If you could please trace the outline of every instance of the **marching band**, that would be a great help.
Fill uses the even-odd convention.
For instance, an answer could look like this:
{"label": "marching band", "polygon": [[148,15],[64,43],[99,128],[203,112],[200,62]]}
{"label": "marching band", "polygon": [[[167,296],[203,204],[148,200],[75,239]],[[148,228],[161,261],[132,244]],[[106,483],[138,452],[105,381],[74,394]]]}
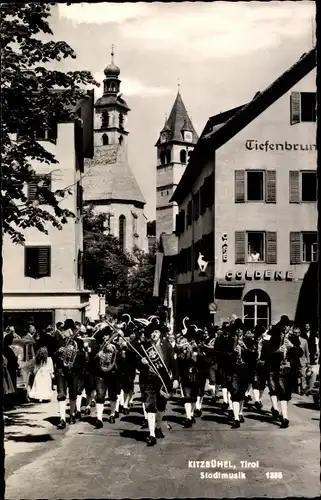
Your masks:
{"label": "marching band", "polygon": [[175,336],[155,315],[145,319],[133,319],[128,315],[123,315],[122,321],[106,320],[86,329],[69,319],[65,321],[64,328],[56,331],[54,363],[60,418],[58,429],[66,428],[66,398],[68,389],[70,402],[70,424],[74,424],[81,416],[82,396],[86,394],[85,415],[90,416],[94,396],[96,409],[95,428],[102,428],[105,399],[107,392],[110,405],[109,423],[114,424],[121,410],[124,415],[129,415],[133,398],[135,377],[139,373],[139,384],[144,415],[142,429],[148,429],[147,446],[154,446],[158,439],[164,438],[162,423],[168,400],[179,392],[183,402],[186,416],[184,427],[189,428],[196,424],[196,417],[202,416],[202,404],[207,384],[212,404],[216,404],[219,386],[222,393],[222,409],[230,420],[232,429],[239,428],[244,421],[243,408],[253,398],[254,409],[262,411],[262,395],[268,386],[271,402],[271,419],[280,421],[281,428],[289,427],[288,404],[299,376],[301,350],[299,338],[293,333],[293,324],[286,316],[267,330],[258,326],[248,331],[240,319],[233,317],[219,327],[199,328],[195,325],[187,325],[188,318],[184,319],[181,332]]}

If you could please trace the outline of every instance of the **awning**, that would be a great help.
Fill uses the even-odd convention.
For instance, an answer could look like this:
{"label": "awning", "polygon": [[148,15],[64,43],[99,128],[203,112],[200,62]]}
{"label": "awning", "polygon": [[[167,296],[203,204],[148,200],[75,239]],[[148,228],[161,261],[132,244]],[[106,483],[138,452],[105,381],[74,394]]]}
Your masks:
{"label": "awning", "polygon": [[216,285],[222,288],[244,288],[245,284],[245,281],[218,281]]}

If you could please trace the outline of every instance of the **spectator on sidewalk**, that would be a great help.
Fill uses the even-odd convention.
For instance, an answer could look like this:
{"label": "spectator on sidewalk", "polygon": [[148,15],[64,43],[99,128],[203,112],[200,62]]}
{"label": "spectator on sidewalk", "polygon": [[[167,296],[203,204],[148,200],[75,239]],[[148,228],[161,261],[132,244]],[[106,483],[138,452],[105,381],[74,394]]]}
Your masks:
{"label": "spectator on sidewalk", "polygon": [[52,359],[48,357],[48,351],[46,347],[41,347],[38,351],[36,355],[35,377],[34,381],[29,397],[32,399],[38,400],[39,402],[46,401],[51,401],[52,397],[52,380],[54,373]]}
{"label": "spectator on sidewalk", "polygon": [[7,361],[7,369],[10,375],[10,376],[15,392],[17,384],[17,376],[19,368],[18,360],[16,354],[10,346],[13,344],[14,336],[12,331],[8,332],[10,333],[5,333],[3,341],[3,354]]}
{"label": "spectator on sidewalk", "polygon": [[307,386],[307,379],[306,375],[307,373],[307,369],[310,363],[310,355],[309,350],[308,343],[307,339],[302,337],[300,328],[298,326],[294,326],[293,333],[298,337],[300,341],[300,345],[303,352],[299,359],[300,368],[299,371],[299,385],[298,392],[301,396],[305,393]]}
{"label": "spectator on sidewalk", "polygon": [[3,387],[4,395],[14,394],[15,393],[15,389],[12,382],[9,371],[8,370],[8,363],[7,359],[3,354]]}

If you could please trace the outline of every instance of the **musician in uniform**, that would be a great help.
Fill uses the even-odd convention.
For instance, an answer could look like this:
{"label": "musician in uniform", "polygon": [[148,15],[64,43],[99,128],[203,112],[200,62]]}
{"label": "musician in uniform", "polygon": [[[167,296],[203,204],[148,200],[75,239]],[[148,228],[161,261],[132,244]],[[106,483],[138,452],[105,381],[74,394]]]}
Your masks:
{"label": "musician in uniform", "polygon": [[[131,399],[133,394],[137,363],[138,364],[137,355],[131,346],[136,347],[137,342],[136,339],[136,335],[133,329],[127,327],[125,333],[125,337],[129,338],[127,343],[125,338],[120,340],[120,354],[118,366],[118,372],[120,388],[123,392],[123,397],[124,403],[122,412],[124,415],[128,415],[130,410],[129,409]],[[115,411],[119,411],[117,407]],[[118,401],[120,401],[119,397]]]}
{"label": "musician in uniform", "polygon": [[266,387],[269,375],[269,371],[267,361],[267,357],[269,350],[269,346],[268,342],[271,337],[268,331],[264,331],[258,338],[258,354],[254,376],[253,386],[254,406],[259,412],[263,407],[262,400],[265,388]]}
{"label": "musician in uniform", "polygon": [[59,403],[60,422],[57,428],[62,429],[66,427],[66,402],[67,388],[69,393],[70,407],[70,424],[75,423],[77,416],[76,411],[76,406],[77,396],[81,395],[84,373],[84,366],[86,362],[83,341],[79,335],[79,331],[76,327],[73,319],[66,319],[63,330],[55,332],[54,342],[55,344],[54,352],[55,376],[57,387],[57,399]]}
{"label": "musician in uniform", "polygon": [[211,395],[212,399],[211,403],[215,405],[217,398],[218,372],[218,367],[217,352],[215,346],[217,337],[221,335],[223,331],[218,328],[219,327],[210,328],[206,333],[204,340],[202,343],[202,350],[204,354],[205,358],[205,362],[207,369],[208,389]]}
{"label": "musician in uniform", "polygon": [[228,325],[226,321],[222,326],[222,332],[218,336],[215,342],[215,350],[217,363],[217,367],[218,381],[221,387],[223,400],[222,407],[223,411],[228,410],[230,415],[233,415],[233,409],[230,394],[228,390],[228,372],[230,364],[231,350],[232,352],[231,341],[231,337]]}
{"label": "musician in uniform", "polygon": [[104,406],[107,390],[111,409],[109,419],[109,423],[115,423],[115,411],[117,395],[119,392],[119,387],[118,366],[120,358],[120,352],[118,348],[115,344],[116,340],[111,340],[112,331],[111,327],[106,324],[101,327],[95,334],[96,343],[92,346],[91,355],[91,370],[94,376],[96,395],[96,419],[95,424],[96,428],[103,428],[103,416]]}
{"label": "musician in uniform", "polygon": [[204,386],[206,381],[206,370],[205,355],[201,353],[199,348],[196,343],[192,343],[185,338],[177,345],[177,358],[179,373],[179,377],[181,385],[186,415],[186,420],[183,427],[187,428],[192,427],[193,423],[195,423],[194,413],[197,399],[204,390]]}
{"label": "musician in uniform", "polygon": [[142,344],[140,348],[143,355],[139,367],[141,374],[141,387],[143,390],[143,398],[146,410],[149,432],[149,436],[147,440],[147,446],[153,446],[157,443],[156,438],[163,438],[162,425],[163,417],[166,409],[167,399],[171,391],[178,388],[178,369],[173,350],[169,343],[165,340],[161,340],[161,331],[154,329],[151,334],[149,347],[145,348]]}
{"label": "musician in uniform", "polygon": [[[271,329],[271,338],[269,341],[269,352],[267,356],[267,361],[269,369],[269,379],[268,384],[272,405],[271,412],[274,419],[281,419],[281,427],[286,429],[289,425],[288,412],[288,403],[291,399],[293,389],[295,386],[299,372],[299,359],[303,352],[301,348],[299,338],[291,332],[289,323],[285,320],[287,319],[282,317],[280,322]],[[279,413],[278,402],[280,402],[281,414]]]}

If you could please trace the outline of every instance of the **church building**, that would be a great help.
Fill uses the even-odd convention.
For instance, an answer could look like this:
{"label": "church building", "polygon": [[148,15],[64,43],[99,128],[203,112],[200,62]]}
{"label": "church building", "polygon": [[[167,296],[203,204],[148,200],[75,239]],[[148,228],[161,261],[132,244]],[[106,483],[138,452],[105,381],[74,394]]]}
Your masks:
{"label": "church building", "polygon": [[127,116],[130,109],[120,93],[120,86],[121,82],[119,78],[120,70],[114,63],[114,54],[112,50],[112,58],[111,62],[104,71],[105,76],[103,94],[95,103],[94,122],[94,158],[86,161],[83,180],[84,192],[84,200],[86,204],[94,205],[96,212],[107,213],[109,222],[106,231],[118,238],[124,251],[131,253],[136,247],[144,251],[148,251],[147,226],[147,219],[144,213],[144,207],[146,203],[139,186],[128,162],[128,130],[126,130]]}
{"label": "church building", "polygon": [[189,117],[182,99],[180,92],[178,91],[175,101],[169,116],[165,123],[158,140],[156,144],[157,150],[156,203],[156,238],[159,242],[161,233],[171,234],[175,229],[175,224],[176,216],[178,212],[176,203],[169,202],[185,170],[190,155],[198,140],[197,134]]}

